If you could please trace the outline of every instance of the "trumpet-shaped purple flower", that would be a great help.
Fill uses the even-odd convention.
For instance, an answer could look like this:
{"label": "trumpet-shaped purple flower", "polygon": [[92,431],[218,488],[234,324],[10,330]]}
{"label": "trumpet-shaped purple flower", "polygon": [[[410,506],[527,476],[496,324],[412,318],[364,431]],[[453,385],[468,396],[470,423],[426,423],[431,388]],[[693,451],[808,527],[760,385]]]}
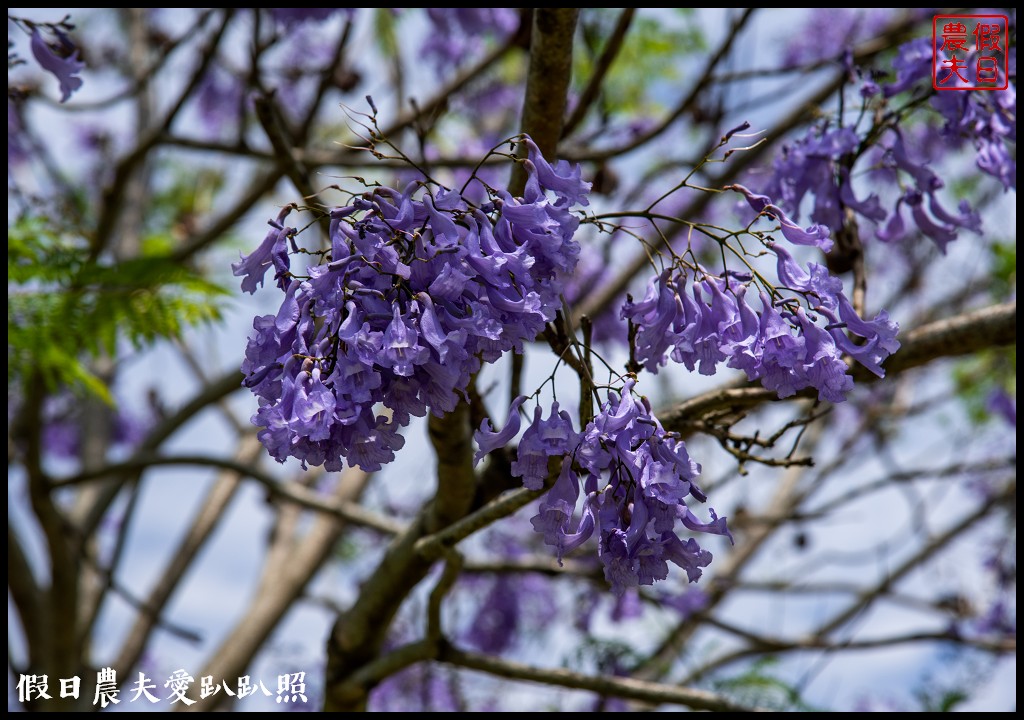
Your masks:
{"label": "trumpet-shaped purple flower", "polygon": [[543,535],[546,543],[557,548],[560,562],[564,551],[564,539],[569,533],[569,528],[580,493],[579,478],[573,470],[571,461],[564,460],[558,477],[552,488],[544,497],[540,505],[539,512],[531,521],[536,531]]}
{"label": "trumpet-shaped purple flower", "polygon": [[831,251],[833,245],[828,227],[816,223],[806,228],[802,228],[789,218],[775,206],[769,206],[766,211],[777,216],[780,223],[782,235],[793,244],[818,247],[825,252]]}
{"label": "trumpet-shaped purple flower", "polygon": [[802,268],[782,245],[775,243],[769,248],[778,256],[777,269],[778,276],[782,285],[789,289],[810,295],[816,299],[819,306],[830,307],[836,307],[839,295],[843,291],[842,281],[830,274],[827,268],[817,263],[809,263],[807,272]]}
{"label": "trumpet-shaped purple flower", "polygon": [[861,318],[845,295],[840,295],[838,299],[838,319],[826,309],[822,311],[838,326],[840,320],[850,332],[864,339],[864,344],[854,344],[837,326],[830,330],[839,348],[879,377],[884,377],[884,371],[881,366],[882,361],[900,348],[900,343],[896,338],[899,327],[897,323],[889,319],[888,313],[883,309],[872,320],[866,321]]}
{"label": "trumpet-shaped purple flower", "polygon": [[[816,223],[806,228],[802,228],[777,206],[772,204],[768,196],[754,193],[743,185],[735,184],[725,187],[741,193],[755,212],[779,221],[783,236],[794,244],[818,247],[825,252],[831,251],[833,245],[828,227]],[[805,190],[800,190],[798,195],[801,196]]]}
{"label": "trumpet-shaped purple flower", "polygon": [[517,458],[511,465],[512,476],[522,478],[524,486],[530,489],[541,489],[548,474],[548,458],[567,455],[579,443],[579,437],[573,428],[571,418],[565,410],[560,411],[556,401],[551,408],[548,420],[541,420],[542,408],[537,406],[533,421],[524,433],[518,447]]}
{"label": "trumpet-shaped purple flower", "polygon": [[986,402],[986,407],[988,411],[1001,418],[1010,426],[1016,427],[1016,410],[1015,399],[1004,388],[996,388],[989,395]]}
{"label": "trumpet-shaped purple flower", "polygon": [[415,371],[415,366],[424,364],[430,357],[429,349],[418,344],[419,340],[418,333],[399,312],[397,304],[393,311],[393,318],[384,333],[381,359],[385,367],[389,367],[395,374],[408,377]]}
{"label": "trumpet-shaped purple flower", "polygon": [[282,223],[293,208],[289,206],[282,210],[277,219],[269,222],[272,228],[261,244],[254,252],[231,265],[233,274],[244,278],[242,284],[242,290],[251,294],[255,293],[257,287],[263,285],[265,273],[273,265],[276,271],[275,278],[280,289],[284,290],[287,285],[286,277],[290,267],[288,251],[288,238],[296,232],[295,228],[285,227]]}
{"label": "trumpet-shaped purple flower", "polygon": [[[941,114],[945,122],[942,130],[947,142],[959,143],[966,139],[972,142],[977,152],[976,164],[980,170],[996,178],[1007,190],[1016,188],[1016,166],[1008,145],[1014,145],[1016,140],[1016,93],[1013,83],[1007,83],[1006,89],[987,92],[936,92],[929,103]],[[916,85],[932,82],[935,61],[934,46],[931,40],[922,38],[901,46],[894,62],[898,80],[884,88],[887,97],[906,91]],[[1011,67],[1015,61],[1015,46],[1008,47]]]}
{"label": "trumpet-shaped purple flower", "polygon": [[508,417],[501,431],[497,432],[492,430],[490,421],[484,418],[478,431],[473,435],[479,449],[474,457],[474,464],[478,464],[485,455],[508,444],[519,432],[521,425],[519,409],[525,400],[525,396],[519,396],[512,403],[509,410]]}
{"label": "trumpet-shaped purple flower", "polygon": [[885,85],[883,89],[886,97],[890,97],[906,91],[924,79],[932,76],[935,65],[935,41],[931,38],[918,38],[902,45],[893,60],[893,66],[896,76],[895,82]]}
{"label": "trumpet-shaped purple flower", "polygon": [[80,52],[67,35],[59,29],[54,29],[55,43],[48,43],[44,40],[37,27],[33,27],[30,45],[32,54],[42,67],[56,77],[60,83],[61,97],[61,103],[66,102],[72,94],[82,86],[83,80],[78,76],[81,71],[85,69],[85,64],[80,58]]}
{"label": "trumpet-shaped purple flower", "polygon": [[544,157],[532,139],[526,138],[524,141],[528,149],[528,160],[536,174],[536,180],[539,186],[551,191],[558,197],[559,202],[568,206],[575,205],[590,205],[586,195],[591,191],[592,184],[582,180],[582,168],[578,165],[573,165],[564,160],[559,160],[553,168]]}
{"label": "trumpet-shaped purple flower", "polygon": [[620,311],[622,319],[628,320],[638,329],[635,338],[635,357],[648,370],[656,374],[659,366],[665,364],[667,351],[672,346],[673,334],[670,329],[675,322],[679,311],[677,295],[668,282],[668,270],[659,277],[652,277],[648,285],[647,293],[642,301],[635,303],[630,295]]}
{"label": "trumpet-shaped purple flower", "polygon": [[819,399],[834,402],[845,401],[846,393],[853,388],[853,381],[847,372],[847,367],[843,360],[834,338],[827,332],[809,320],[801,307],[797,309],[797,319],[803,332],[805,353],[803,364],[808,383],[818,389]]}

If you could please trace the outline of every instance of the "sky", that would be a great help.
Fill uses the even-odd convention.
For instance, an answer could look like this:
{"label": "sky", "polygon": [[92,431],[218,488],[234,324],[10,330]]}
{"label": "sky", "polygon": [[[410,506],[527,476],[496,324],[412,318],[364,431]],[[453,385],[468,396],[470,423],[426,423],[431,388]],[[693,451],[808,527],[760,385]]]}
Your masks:
{"label": "sky", "polygon": [[[261,569],[264,541],[271,528],[271,515],[260,488],[247,484],[169,606],[169,617],[203,636],[199,646],[160,632],[143,665],[156,678],[180,668],[199,673],[204,657],[243,612]],[[806,700],[833,708],[848,708],[867,698],[908,702],[910,692],[931,674],[940,674],[943,660],[930,649],[898,649],[856,652],[833,658],[812,653],[782,665],[786,677],[806,681]],[[140,495],[120,579],[140,595],[153,584],[211,483],[211,473],[187,468],[151,469]],[[274,690],[278,673],[308,671],[311,685],[322,671],[324,639],[334,616],[317,604],[300,603],[275,633],[251,672]],[[197,384],[193,372],[172,348],[163,346],[133,357],[126,365],[118,393],[137,408],[155,383],[168,407],[189,399]],[[226,304],[223,325],[189,332],[187,343],[206,359],[209,375],[237,364],[254,315],[276,311],[270,292],[233,298]],[[746,593],[729,604],[728,614],[759,628],[790,630],[824,614],[834,603],[821,595],[788,599]],[[900,526],[914,509],[911,502],[866,498],[845,524],[813,537],[817,549],[838,551],[862,541],[864,532],[876,533],[884,546],[887,528]],[[432,460],[421,423],[414,423],[407,432],[408,444],[388,470],[387,483],[370,491],[371,502],[388,502],[431,482]],[[801,10],[769,11],[744,43],[740,61],[751,67],[762,67],[775,59],[779,41],[800,22]],[[167,453],[218,453],[234,433],[216,412],[209,412],[171,439]],[[968,419],[952,411],[913,428],[909,455],[896,461],[913,466],[925,459],[938,464],[953,453],[943,439],[948,423],[965,424]],[[995,665],[985,686],[963,709],[983,711],[1015,707],[1015,660]],[[954,587],[981,581],[976,565],[960,550],[944,565],[914,581]],[[101,663],[129,627],[129,608],[116,602],[101,620],[96,653]],[[913,618],[902,609],[886,607],[854,622],[850,632],[872,634],[903,627]],[[319,576],[310,594],[328,596],[343,605],[356,597],[352,579],[333,566]],[[809,571],[787,547],[774,547],[762,554],[758,572],[766,578]],[[267,199],[246,220],[239,234],[252,246],[263,236],[266,218],[277,213]],[[956,492],[936,493],[927,499],[937,521],[955,514],[963,500]],[[693,394],[720,381],[678,374],[665,384],[666,390]],[[944,266],[951,275],[980,259],[967,242],[956,244]],[[742,498],[764,496],[763,488],[741,480],[714,501],[728,507]],[[724,26],[722,11],[702,10],[696,16],[712,47]],[[540,383],[550,370],[546,354],[529,354],[527,383]],[[255,400],[247,393],[237,393],[228,401],[242,418],[255,411]],[[505,699],[532,702],[539,692],[531,685],[514,684]],[[816,580],[841,580],[848,571],[840,565],[813,569]],[[367,49],[372,45],[372,26],[361,20],[353,47]],[[16,505],[24,499],[20,478],[9,473],[9,503]],[[753,96],[775,92],[784,85],[758,81],[743,90]],[[238,710],[281,709],[269,699],[249,698]],[[14,9],[13,13],[40,19],[59,18],[58,10]],[[100,83],[87,80],[82,100],[104,95]],[[706,462],[705,477],[716,477],[729,470],[724,463]],[[875,458],[865,458],[858,473],[882,472],[883,467]],[[285,202],[295,193],[290,186],[281,185],[276,196]],[[213,256],[225,262],[222,279],[227,279],[229,254],[221,250]],[[752,118],[768,125],[778,108]],[[635,626],[607,627],[608,632],[637,633]],[[966,453],[984,458],[985,448],[969,448]],[[123,703],[117,711],[151,709]],[[386,95],[385,88],[373,89],[368,89],[377,99]],[[885,560],[879,560],[873,571],[885,573]],[[413,88],[430,81],[417,76]],[[655,11],[671,23],[674,15]],[[15,624],[9,602],[9,629]],[[1015,217],[1015,203],[1004,209]],[[9,699],[15,679],[9,677]]]}

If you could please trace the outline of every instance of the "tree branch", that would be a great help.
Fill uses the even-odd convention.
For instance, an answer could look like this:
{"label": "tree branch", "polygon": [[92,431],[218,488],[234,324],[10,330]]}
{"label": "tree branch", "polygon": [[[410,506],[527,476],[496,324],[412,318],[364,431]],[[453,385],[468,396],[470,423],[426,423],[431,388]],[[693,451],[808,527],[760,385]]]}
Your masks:
{"label": "tree branch", "polygon": [[580,690],[656,704],[679,704],[698,710],[733,712],[760,712],[760,708],[743,706],[724,697],[708,691],[665,685],[628,678],[609,676],[591,676],[560,668],[541,668],[479,654],[466,652],[446,645],[437,658],[442,662],[500,677]]}
{"label": "tree branch", "polygon": [[[242,387],[243,376],[239,370],[232,370],[204,386],[191,400],[152,429],[136,451],[135,457],[151,455],[169,437],[193,417],[211,404],[216,402]],[[91,508],[80,523],[79,531],[82,537],[88,537],[92,535],[124,484],[131,481],[130,477],[112,477],[104,482],[104,487]]]}
{"label": "tree branch", "polygon": [[473,465],[472,428],[470,424],[470,409],[467,403],[461,402],[454,410],[441,418],[431,415],[428,421],[429,436],[437,459],[437,472],[438,486],[426,524],[426,529],[433,533],[468,513],[474,497],[476,480]]}
{"label": "tree branch", "polygon": [[292,150],[294,143],[274,103],[273,97],[269,95],[257,95],[254,100],[254,106],[257,118],[272,146],[275,158],[283,167],[286,174],[301,196],[308,201],[312,201],[316,194],[311,182],[309,170],[294,157]]}
{"label": "tree branch", "polygon": [[252,209],[261,198],[272,190],[284,174],[284,163],[278,160],[273,167],[257,175],[250,185],[248,191],[209,225],[206,229],[199,232],[186,244],[175,250],[170,257],[171,262],[184,262],[220,239],[248,212]]}
{"label": "tree branch", "polygon": [[212,456],[190,455],[169,456],[139,455],[123,463],[109,466],[53,482],[53,487],[63,487],[75,485],[105,477],[137,473],[150,467],[190,465],[222,468],[254,480],[267,489],[271,495],[311,510],[333,515],[352,524],[371,528],[390,535],[396,534],[402,530],[402,526],[355,503],[325,500],[316,493],[296,483],[283,484],[275,478],[256,469],[251,462],[239,461]]}
{"label": "tree branch", "polygon": [[631,7],[623,9],[594,67],[593,72],[570,115],[564,124],[561,135],[563,139],[571,134],[584,118],[590,107],[597,98],[604,80],[611,66],[622,48],[623,44],[636,12],[636,8]]}
{"label": "tree branch", "polygon": [[[418,122],[421,118],[435,114],[446,106],[451,96],[489,69],[521,42],[518,34],[513,34],[506,42],[495,47],[475,64],[458,73],[454,78],[437,90],[430,99],[423,103],[417,102],[413,109],[401,115],[389,126],[382,131],[382,136],[392,139],[400,131]],[[337,163],[344,165],[346,160],[342,159]]]}
{"label": "tree branch", "polygon": [[[770,524],[754,525],[738,541],[732,552],[715,562],[715,576],[709,589],[707,602],[702,611],[684,618],[669,632],[650,656],[636,665],[630,674],[641,679],[655,679],[663,676],[689,640],[698,629],[700,620],[709,614],[726,597],[733,582],[756,555],[778,526]],[[807,468],[802,466],[795,466],[786,471],[769,504],[765,514],[772,516],[782,516],[791,513],[801,499],[800,482]],[[813,448],[821,437],[821,424],[812,426],[812,435],[808,439],[808,445]]]}
{"label": "tree branch", "polygon": [[972,512],[953,525],[931,539],[899,566],[887,574],[884,580],[873,589],[863,594],[847,608],[819,628],[815,635],[825,636],[842,627],[872,603],[875,598],[896,585],[900,580],[919,567],[940,550],[953,541],[999,506],[1010,503],[1015,503],[1016,495],[1015,480],[1006,485],[1001,492],[992,494]]}
{"label": "tree branch", "polygon": [[549,474],[548,482],[539,490],[517,489],[491,501],[483,507],[437,533],[420,538],[414,545],[414,552],[428,559],[435,560],[443,556],[448,549],[475,532],[488,526],[497,520],[506,517],[545,493],[557,476]]}
{"label": "tree branch", "polygon": [[[768,648],[757,645],[733,651],[707,662],[686,678],[685,683],[695,682],[712,671],[748,657],[768,651],[795,650],[821,648],[875,647],[919,640],[940,640],[956,641],[960,639],[956,635],[919,633],[909,635],[897,640],[862,641],[858,643],[829,641],[828,636],[848,623],[904,578],[986,516],[999,505],[1008,504],[1016,499],[1015,482],[1011,482],[1002,491],[991,496],[974,511],[929,541],[873,588],[860,594],[850,605],[803,639],[792,641],[773,641],[785,645]],[[1009,652],[1013,649],[1002,643],[969,640],[970,645],[994,652]]]}
{"label": "tree branch", "polygon": [[967,638],[953,631],[930,632],[926,631],[910,632],[903,634],[857,640],[834,641],[818,636],[812,636],[791,640],[768,636],[729,624],[710,617],[705,617],[703,622],[749,642],[752,646],[742,652],[747,656],[764,653],[777,653],[810,650],[838,651],[874,649],[932,641],[960,644],[998,654],[1014,652],[1016,648],[1015,639],[988,640],[981,638]]}
{"label": "tree branch", "polygon": [[[561,136],[571,78],[573,39],[579,12],[578,8],[534,8],[532,25],[530,59],[521,123],[522,131],[531,136],[546,159],[555,160],[558,141]],[[513,168],[509,191],[514,196],[522,194],[527,179],[525,167],[518,162]],[[526,146],[519,146],[520,157],[526,156]]]}
{"label": "tree branch", "polygon": [[603,572],[599,564],[566,558],[562,562],[561,566],[555,557],[548,555],[537,555],[490,561],[466,561],[463,571],[467,573],[489,574],[516,573],[535,573],[552,577],[573,576],[604,581]]}
{"label": "tree branch", "polygon": [[[1016,305],[1013,301],[930,323],[909,332],[903,341],[901,349],[887,360],[885,369],[888,377],[939,359],[972,354],[984,349],[1006,346],[1015,344]],[[777,393],[758,386],[747,385],[743,387],[724,387],[687,400],[658,415],[667,429],[686,436],[699,429],[700,421],[717,414],[729,414],[747,411],[766,402],[778,401]],[[878,381],[877,377],[859,365],[850,370],[857,383]],[[816,397],[816,390],[800,392],[794,397]]]}
{"label": "tree branch", "polygon": [[[338,541],[349,526],[334,515],[321,514],[303,536],[299,537],[285,532],[279,527],[258,585],[249,606],[233,629],[224,639],[200,674],[223,678],[232,678],[242,675],[283,617],[289,612],[315,575],[334,554]],[[339,505],[358,503],[372,475],[355,468],[350,468],[342,472],[332,496]],[[212,710],[226,698],[222,693],[190,706],[191,711]],[[285,508],[283,515],[298,516],[298,507]],[[295,531],[304,530],[305,526],[298,526]]]}
{"label": "tree branch", "polygon": [[44,590],[37,581],[26,556],[21,542],[9,516],[8,531],[8,582],[9,592],[26,638],[27,667],[42,667],[35,657],[47,644],[44,628],[49,624],[44,620]]}
{"label": "tree branch", "polygon": [[578,157],[570,155],[574,159],[593,161],[604,161],[632,151],[646,144],[661,135],[679,119],[696,108],[698,101],[712,81],[714,70],[729,53],[756,8],[746,8],[740,16],[733,23],[726,37],[716,51],[708,60],[696,83],[690,91],[660,123],[621,146],[588,153],[581,153]]}
{"label": "tree branch", "polygon": [[[221,473],[207,494],[190,528],[149,594],[144,604],[146,611],[140,613],[124,642],[113,666],[120,676],[127,676],[136,665],[153,632],[166,605],[177,588],[199,551],[219,524],[226,510],[240,486],[241,474],[228,470]],[[263,446],[253,437],[244,438],[238,453],[238,460],[247,465],[255,462]]]}
{"label": "tree branch", "polygon": [[201,31],[216,9],[207,9],[198,15],[194,23],[175,38],[162,46],[161,50],[151,62],[137,74],[133,76],[128,86],[109,97],[93,101],[85,101],[71,102],[59,105],[64,112],[90,112],[104,109],[138,95],[150,85],[155,75],[167,62],[173,55],[177,49],[196,37],[197,33]]}

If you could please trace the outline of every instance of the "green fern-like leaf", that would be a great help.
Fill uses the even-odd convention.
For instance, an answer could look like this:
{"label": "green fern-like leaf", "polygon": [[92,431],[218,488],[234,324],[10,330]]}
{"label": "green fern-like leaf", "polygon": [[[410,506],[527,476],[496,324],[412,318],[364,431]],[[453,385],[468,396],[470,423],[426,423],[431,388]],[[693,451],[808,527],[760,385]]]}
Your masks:
{"label": "green fern-like leaf", "polygon": [[116,354],[120,342],[126,341],[138,349],[162,339],[179,337],[187,327],[221,319],[220,305],[227,290],[163,256],[152,255],[115,263],[105,263],[91,260],[86,242],[61,235],[42,217],[20,219],[9,227],[8,280],[8,385],[30,376],[40,375],[51,390],[63,384],[110,400],[102,381],[88,370],[88,360],[101,353]]}

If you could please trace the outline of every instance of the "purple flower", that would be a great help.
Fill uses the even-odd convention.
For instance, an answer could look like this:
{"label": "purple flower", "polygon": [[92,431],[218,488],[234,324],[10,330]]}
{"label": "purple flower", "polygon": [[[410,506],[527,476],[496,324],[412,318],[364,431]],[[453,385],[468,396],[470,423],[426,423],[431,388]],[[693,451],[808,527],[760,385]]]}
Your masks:
{"label": "purple flower", "polygon": [[579,479],[573,470],[571,462],[564,460],[559,476],[551,490],[545,495],[540,505],[538,514],[531,519],[534,529],[543,535],[546,543],[558,548],[558,559],[561,564],[564,549],[562,544],[569,531],[570,523],[580,494]]}
{"label": "purple flower", "polygon": [[685,571],[690,582],[696,582],[702,576],[702,568],[707,567],[711,563],[712,555],[709,551],[703,550],[693,538],[688,539],[684,544],[675,533],[664,533],[659,539],[662,551],[665,559],[677,565]]}
{"label": "purple flower", "polygon": [[727,359],[725,352],[725,340],[722,336],[721,329],[733,326],[738,316],[735,300],[721,293],[712,291],[712,303],[704,303],[702,291],[704,287],[715,287],[713,282],[709,281],[703,285],[693,284],[693,303],[681,301],[686,309],[687,324],[680,334],[680,338],[673,353],[673,358],[684,363],[689,369],[693,369],[696,363],[699,374],[706,375],[714,374],[719,363]]}
{"label": "purple flower", "polygon": [[829,252],[833,246],[828,227],[818,224],[812,225],[804,229],[799,226],[775,206],[769,206],[765,211],[778,217],[784,237],[794,244],[818,247],[825,252]]}
{"label": "purple flower", "polygon": [[283,221],[293,208],[289,206],[282,210],[276,221],[269,222],[272,228],[258,248],[250,255],[231,265],[233,275],[243,277],[242,290],[251,294],[255,293],[257,287],[263,285],[265,273],[272,264],[276,270],[275,279],[282,290],[287,286],[287,276],[290,266],[288,252],[288,238],[296,233],[296,229],[282,226]]}
{"label": "purple flower", "polygon": [[734,190],[742,194],[751,208],[759,215],[770,205],[772,205],[772,199],[766,195],[755,193],[743,185],[737,184],[724,186],[723,190]]}
{"label": "purple flower", "polygon": [[215,136],[223,132],[237,129],[241,116],[244,87],[240,78],[217,66],[212,66],[204,76],[196,92],[196,100],[199,112],[203,121],[201,125],[203,130],[208,130]]}
{"label": "purple flower", "polygon": [[780,282],[786,288],[814,296],[821,306],[833,308],[837,306],[837,298],[843,289],[842,282],[828,272],[827,268],[817,263],[809,263],[808,268],[810,272],[805,272],[782,245],[775,243],[770,246],[771,251],[778,256],[777,271]]}
{"label": "purple flower", "polygon": [[[809,307],[823,313],[832,324],[824,328],[791,299],[774,302],[762,292],[760,314],[746,303],[746,284],[751,281],[750,275],[727,274],[724,278],[707,276],[685,293],[684,275],[674,276],[671,268],[651,280],[646,297],[640,303],[628,299],[621,314],[633,324],[633,356],[653,371],[666,362],[666,350],[671,347],[671,358],[702,374],[713,374],[722,362],[744,371],[750,380],[757,380],[784,399],[807,387],[816,387],[821,398],[840,403],[852,386],[842,356],[845,352],[875,372],[881,373],[880,363],[900,346],[894,337],[898,328],[883,311],[870,323],[857,316],[843,293],[842,282],[818,263],[810,263],[805,271],[778,242],[768,246],[777,258],[778,288],[801,294]],[[867,341],[854,345],[841,330],[844,326]],[[579,453],[584,460],[592,451],[586,448]]]}
{"label": "purple flower", "polygon": [[293,425],[297,431],[304,434],[312,441],[327,440],[330,436],[336,402],[334,395],[325,387],[320,378],[320,368],[314,368],[308,373],[300,373],[298,377],[295,402],[296,421]]}
{"label": "purple flower", "polygon": [[548,459],[554,457],[563,457],[569,454],[579,442],[579,437],[573,428],[571,418],[565,410],[560,411],[557,401],[552,405],[548,420],[541,420],[542,408],[538,405],[535,412],[533,421],[524,433],[518,447],[517,458],[511,465],[512,476],[522,478],[524,486],[530,489],[541,489],[548,475]]}
{"label": "purple flower", "polygon": [[896,82],[884,86],[883,90],[886,97],[891,97],[909,89],[922,80],[931,76],[935,65],[934,53],[935,45],[933,38],[922,37],[904,44],[898,49],[892,64],[896,74]]}
{"label": "purple flower", "polygon": [[826,252],[830,251],[833,245],[828,228],[819,224],[815,224],[803,229],[777,206],[773,204],[768,196],[755,194],[744,186],[736,184],[725,187],[743,194],[751,208],[757,212],[780,222],[781,230],[785,238],[794,244],[814,246]]}
{"label": "purple flower", "polygon": [[395,452],[403,447],[405,440],[397,431],[396,427],[388,422],[384,417],[378,417],[372,425],[372,429],[367,429],[367,423],[357,430],[352,441],[348,457],[350,464],[359,466],[365,472],[376,472],[381,470],[382,466],[393,461],[395,457]]}
{"label": "purple flower", "polygon": [[878,9],[853,11],[847,8],[811,8],[808,17],[798,29],[791,35],[783,50],[782,67],[792,67],[824,60],[836,60],[841,52],[861,40],[872,36],[884,28],[891,15],[887,10]]}
{"label": "purple flower", "polygon": [[989,411],[1005,420],[1011,426],[1016,427],[1016,414],[1015,399],[1011,396],[1002,388],[996,388],[989,395],[986,405]]}
{"label": "purple flower", "polygon": [[821,310],[837,325],[840,318],[848,330],[866,340],[863,344],[854,344],[839,327],[834,327],[830,331],[838,347],[879,377],[885,377],[881,364],[886,358],[900,348],[900,344],[896,337],[899,328],[898,324],[890,320],[887,312],[883,309],[870,322],[861,319],[847,298],[841,294],[838,298],[839,319],[827,310]]}
{"label": "purple flower", "polygon": [[18,110],[14,103],[9,98],[8,103],[8,156],[9,166],[21,164],[28,160],[30,153],[30,149],[24,133],[24,127]]}
{"label": "purple flower", "polygon": [[539,185],[555,193],[563,204],[570,205],[589,205],[586,195],[591,191],[592,184],[581,179],[582,170],[580,165],[571,165],[568,161],[562,160],[558,161],[554,168],[546,161],[536,144],[529,137],[524,140],[528,150],[528,162],[532,163]]}
{"label": "purple flower", "polygon": [[59,80],[62,97],[61,102],[66,102],[70,96],[82,86],[83,82],[78,75],[85,67],[85,63],[80,59],[78,50],[67,35],[59,29],[54,29],[56,43],[47,43],[41,36],[37,27],[33,27],[30,45],[33,55],[42,67],[53,75]]}
{"label": "purple flower", "polygon": [[709,596],[702,590],[698,587],[694,587],[685,590],[681,593],[677,593],[662,595],[660,599],[661,604],[665,606],[671,607],[678,611],[684,619],[689,617],[705,608],[710,602]]}
{"label": "purple flower", "polygon": [[900,213],[901,204],[905,204],[911,209],[911,217],[922,233],[932,239],[944,254],[950,242],[956,239],[958,230],[964,229],[981,234],[981,217],[963,200],[959,206],[959,214],[950,213],[941,205],[936,194],[945,185],[937,174],[923,162],[916,162],[910,158],[901,133],[893,133],[891,143],[882,161],[890,166],[906,173],[914,180],[916,187],[907,189],[897,202],[894,214],[885,228],[877,232],[878,237],[888,243],[905,233],[904,222]]}
{"label": "purple flower", "polygon": [[506,422],[500,432],[494,432],[488,419],[483,420],[479,429],[474,435],[474,439],[477,443],[479,448],[474,457],[474,465],[478,464],[483,457],[498,448],[506,445],[518,434],[521,424],[519,409],[527,397],[519,395],[511,404]]}
{"label": "purple flower", "polygon": [[395,305],[393,311],[393,319],[384,333],[381,361],[384,366],[389,367],[398,375],[407,377],[412,375],[415,370],[415,366],[425,364],[429,358],[429,349],[418,345],[418,334],[415,328],[400,314],[399,307]]}
{"label": "purple flower", "polygon": [[779,398],[789,397],[808,385],[803,370],[803,360],[805,353],[803,338],[794,336],[790,326],[776,310],[768,298],[762,293],[761,300],[763,306],[759,328],[762,346],[761,365],[756,369],[764,387],[777,392]]}
{"label": "purple flower", "polygon": [[421,56],[432,60],[440,70],[457,66],[480,49],[482,38],[489,35],[507,36],[517,29],[519,22],[518,11],[510,8],[427,8],[427,17],[432,26],[421,50]]}
{"label": "purple flower", "polygon": [[355,12],[356,8],[268,8],[271,17],[285,29],[290,29],[297,25],[307,22],[323,22],[339,11],[343,11],[351,17]]}
{"label": "purple flower", "polygon": [[819,399],[834,402],[844,402],[846,395],[853,388],[853,381],[847,372],[847,365],[843,360],[834,338],[827,332],[809,320],[802,308],[798,308],[797,317],[804,336],[806,355],[804,361],[804,371],[810,385],[819,390]]}
{"label": "purple flower", "polygon": [[678,295],[669,283],[670,271],[667,270],[659,276],[651,278],[644,299],[636,304],[630,295],[620,311],[622,319],[629,320],[637,329],[634,346],[636,359],[650,372],[657,373],[659,365],[665,365],[668,349],[672,346],[674,334],[670,329],[675,322],[680,308]]}
{"label": "purple flower", "polygon": [[874,80],[869,79],[865,80],[859,91],[859,94],[866,99],[876,96],[882,91],[881,88]]}
{"label": "purple flower", "polygon": [[510,648],[516,639],[521,619],[522,601],[517,590],[517,584],[507,575],[499,575],[482,601],[471,623],[467,638],[468,643],[483,653],[498,654]]}

